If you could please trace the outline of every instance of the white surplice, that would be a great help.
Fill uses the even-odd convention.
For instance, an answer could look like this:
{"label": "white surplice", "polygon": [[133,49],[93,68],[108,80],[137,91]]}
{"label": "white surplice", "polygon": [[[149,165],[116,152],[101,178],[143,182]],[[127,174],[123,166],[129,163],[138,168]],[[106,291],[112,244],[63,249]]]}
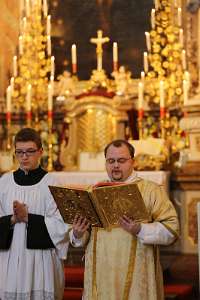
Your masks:
{"label": "white surplice", "polygon": [[27,225],[24,223],[18,223],[14,225],[13,239],[9,250],[0,250],[0,300],[61,300],[63,295],[64,283],[63,260],[66,258],[68,246],[68,225],[64,223],[48,188],[48,185],[56,185],[54,177],[50,174],[46,174],[39,183],[29,186],[22,186],[15,183],[13,174],[11,171],[0,178],[0,217],[13,214],[13,201],[17,200],[27,205],[29,213],[44,216],[45,223],[49,234],[56,249],[39,250],[31,249],[26,249],[26,243]]}

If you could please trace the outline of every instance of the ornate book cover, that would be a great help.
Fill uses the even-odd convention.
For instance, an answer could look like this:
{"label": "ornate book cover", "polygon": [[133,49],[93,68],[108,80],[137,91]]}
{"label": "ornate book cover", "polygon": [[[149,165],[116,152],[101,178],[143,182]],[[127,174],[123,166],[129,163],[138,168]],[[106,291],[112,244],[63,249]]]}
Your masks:
{"label": "ornate book cover", "polygon": [[49,186],[51,192],[55,200],[63,218],[66,223],[72,224],[75,216],[77,214],[84,216],[91,222],[92,226],[104,227],[105,228],[112,226],[117,226],[120,216],[125,215],[139,222],[148,222],[149,218],[145,205],[137,185],[132,183],[130,184],[107,184],[104,186],[91,186],[87,188],[73,187],[63,187]]}

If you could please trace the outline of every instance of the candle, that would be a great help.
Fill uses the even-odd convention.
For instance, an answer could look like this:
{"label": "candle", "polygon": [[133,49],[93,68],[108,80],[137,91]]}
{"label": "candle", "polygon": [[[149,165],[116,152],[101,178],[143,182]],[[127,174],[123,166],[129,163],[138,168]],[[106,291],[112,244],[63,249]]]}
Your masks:
{"label": "candle", "polygon": [[151,23],[152,29],[155,29],[155,9],[152,9],[151,12]]}
{"label": "candle", "polygon": [[149,32],[145,32],[146,40],[147,50],[150,51],[151,49],[151,45],[150,36]]}
{"label": "candle", "polygon": [[190,88],[190,73],[187,71],[184,72],[184,77],[188,84],[188,91]]}
{"label": "candle", "polygon": [[180,43],[182,47],[184,47],[184,43],[183,34],[183,30],[182,27],[179,31],[179,43]]}
{"label": "candle", "polygon": [[72,72],[74,75],[77,71],[77,57],[76,50],[76,46],[74,43],[71,48],[71,52],[72,64]]}
{"label": "candle", "polygon": [[48,115],[49,117],[53,116],[50,114],[52,114],[53,106],[53,98],[52,85],[50,84],[48,84]]}
{"label": "candle", "polygon": [[164,92],[164,81],[161,80],[160,83],[160,87],[159,85],[160,91],[160,108],[164,108],[165,107]]}
{"label": "candle", "polygon": [[47,13],[48,9],[47,4],[47,0],[43,0],[43,11],[44,17],[47,17]]}
{"label": "candle", "polygon": [[144,90],[144,86],[142,82],[139,82],[138,87],[138,108],[139,110],[143,109],[143,102]]}
{"label": "candle", "polygon": [[188,103],[188,82],[185,80],[183,80],[183,101],[184,105],[187,105]]}
{"label": "candle", "polygon": [[27,20],[26,17],[23,17],[22,21],[20,22],[22,22],[21,25],[22,23],[21,28],[21,33],[24,34],[26,33],[27,24]]}
{"label": "candle", "polygon": [[19,39],[19,55],[22,55],[23,53],[23,38],[20,34]]}
{"label": "candle", "polygon": [[9,115],[11,112],[11,86],[8,86],[6,96],[6,113]]}
{"label": "candle", "polygon": [[11,77],[10,82],[11,92],[11,96],[13,94],[14,90],[14,77]]}
{"label": "candle", "polygon": [[178,10],[178,14],[177,18],[178,22],[178,26],[181,27],[182,25],[182,10],[179,6]]}
{"label": "candle", "polygon": [[26,16],[29,17],[30,15],[30,4],[29,0],[26,0],[26,7],[25,5],[26,12]]}
{"label": "candle", "polygon": [[50,76],[50,82],[52,90],[52,94],[54,94],[54,76]]}
{"label": "candle", "polygon": [[47,35],[50,36],[51,34],[51,17],[52,16],[48,15],[47,20]]}
{"label": "candle", "polygon": [[145,77],[145,72],[143,71],[141,71],[141,79],[142,83],[144,83]]}
{"label": "candle", "polygon": [[51,56],[51,37],[49,36],[47,36],[47,52],[48,56]]}
{"label": "candle", "polygon": [[145,73],[148,73],[148,56],[147,52],[144,52],[144,58],[143,56],[144,60],[144,69]]}
{"label": "candle", "polygon": [[116,71],[118,70],[118,46],[117,42],[114,42],[113,45],[113,70]]}
{"label": "candle", "polygon": [[17,56],[14,56],[13,59],[13,76],[16,77],[17,77]]}
{"label": "candle", "polygon": [[53,56],[51,56],[51,76],[55,77],[54,76],[55,72],[55,57]]}
{"label": "candle", "polygon": [[27,113],[31,112],[31,104],[32,92],[32,88],[31,84],[28,84],[27,92],[26,97],[26,109]]}
{"label": "candle", "polygon": [[183,70],[186,70],[186,52],[183,48],[182,53],[182,64]]}

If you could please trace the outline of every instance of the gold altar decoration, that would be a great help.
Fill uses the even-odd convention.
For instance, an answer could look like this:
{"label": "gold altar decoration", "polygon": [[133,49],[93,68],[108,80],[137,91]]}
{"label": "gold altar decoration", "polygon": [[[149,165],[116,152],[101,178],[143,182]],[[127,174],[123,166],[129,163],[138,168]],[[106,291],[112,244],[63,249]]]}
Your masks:
{"label": "gold altar decoration", "polygon": [[150,32],[146,32],[147,52],[144,53],[144,68],[145,74],[145,100],[151,105],[155,104],[160,105],[161,100],[160,93],[161,95],[160,82],[163,81],[163,88],[165,92],[164,107],[171,109],[173,107],[179,108],[185,102],[183,88],[184,90],[184,79],[187,84],[187,88],[189,88],[189,74],[187,70],[186,56],[186,52],[184,48],[184,34],[182,26],[182,9],[179,5],[181,2],[169,0],[170,1],[163,0],[159,0],[155,8],[152,9],[151,16],[151,22],[152,28]]}
{"label": "gold altar decoration", "polygon": [[[10,85],[7,90],[6,105],[7,137],[8,136],[7,148],[10,148],[9,142],[12,136],[20,127],[24,126],[33,127],[42,133],[43,127],[40,116],[42,113],[42,118],[47,124],[49,135],[47,139],[48,164],[47,166],[48,170],[53,170],[52,128],[53,93],[54,82],[55,64],[55,58],[51,54],[51,17],[48,13],[48,9],[47,0],[21,0],[21,10],[20,29],[17,53],[13,58],[13,75],[10,81]],[[13,113],[18,114],[19,120],[21,112],[24,117],[17,127],[11,126]]]}

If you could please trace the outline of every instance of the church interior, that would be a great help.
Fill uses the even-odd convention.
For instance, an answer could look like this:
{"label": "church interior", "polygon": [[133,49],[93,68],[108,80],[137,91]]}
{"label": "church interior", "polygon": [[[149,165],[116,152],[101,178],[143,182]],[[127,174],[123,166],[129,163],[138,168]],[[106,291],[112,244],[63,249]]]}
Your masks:
{"label": "church interior", "polygon": [[[179,240],[171,246],[161,248],[161,260],[163,268],[165,291],[165,299],[190,300],[199,299],[199,264],[200,242],[198,238],[198,227],[200,231],[200,151],[200,0],[84,0],[1,0],[0,23],[0,45],[0,174],[15,169],[16,163],[13,152],[13,138],[18,130],[24,127],[32,127],[40,132],[44,147],[44,154],[40,164],[50,172],[54,172],[62,184],[93,184],[105,178],[105,167],[103,150],[106,144],[115,139],[126,139],[136,148],[135,169],[140,176],[153,181],[164,186],[178,213],[181,231]],[[65,266],[66,284],[65,299],[81,299],[84,264],[83,259],[84,249],[71,248]]]}

